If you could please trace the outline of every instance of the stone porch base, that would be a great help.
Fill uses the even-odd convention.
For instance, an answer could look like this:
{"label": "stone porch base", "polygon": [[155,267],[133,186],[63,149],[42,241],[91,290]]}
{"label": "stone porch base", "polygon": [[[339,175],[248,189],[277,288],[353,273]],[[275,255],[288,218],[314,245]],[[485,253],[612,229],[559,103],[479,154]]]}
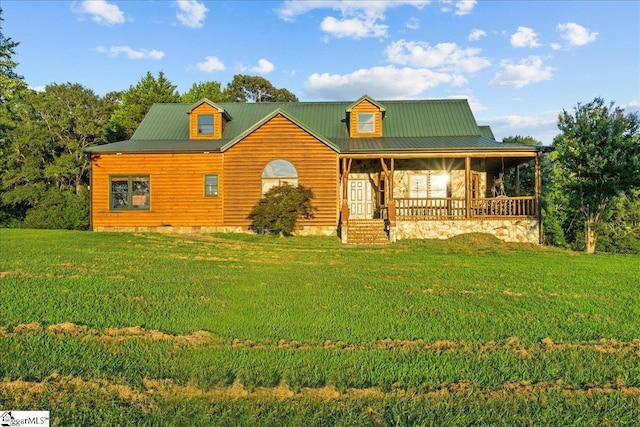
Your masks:
{"label": "stone porch base", "polygon": [[538,221],[534,219],[519,219],[515,220],[502,219],[498,220],[461,220],[439,221],[428,220],[416,221],[396,221],[396,227],[392,231],[392,240],[411,239],[447,239],[461,234],[474,233],[485,233],[493,235],[506,242],[531,243],[536,244],[540,243],[540,231]]}

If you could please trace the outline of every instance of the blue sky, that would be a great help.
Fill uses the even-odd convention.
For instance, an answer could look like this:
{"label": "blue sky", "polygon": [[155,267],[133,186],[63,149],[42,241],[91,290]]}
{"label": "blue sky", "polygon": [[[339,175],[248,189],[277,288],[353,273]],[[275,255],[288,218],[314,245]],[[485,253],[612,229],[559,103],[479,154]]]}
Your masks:
{"label": "blue sky", "polygon": [[378,100],[405,99],[467,98],[480,124],[490,124],[498,139],[512,135],[532,136],[549,145],[557,132],[557,114],[600,96],[630,111],[640,111],[640,1],[474,1],[442,0],[420,1],[199,1],[193,0],[117,1],[113,0],[59,1],[2,0],[4,34],[20,44],[17,49],[18,71],[35,90],[51,83],[79,83],[101,95],[133,86],[150,70],[156,77],[159,70],[184,93],[196,82],[217,81],[224,87],[236,73],[258,75],[296,94],[301,101],[355,100],[365,93]]}

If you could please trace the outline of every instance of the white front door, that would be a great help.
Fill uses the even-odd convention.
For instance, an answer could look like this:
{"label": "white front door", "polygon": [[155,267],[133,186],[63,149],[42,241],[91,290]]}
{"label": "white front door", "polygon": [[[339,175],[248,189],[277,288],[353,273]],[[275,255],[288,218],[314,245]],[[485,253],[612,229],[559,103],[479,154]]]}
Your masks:
{"label": "white front door", "polygon": [[369,219],[373,217],[372,189],[370,181],[366,179],[349,179],[349,192],[348,199],[350,212],[349,213],[349,217],[355,219]]}

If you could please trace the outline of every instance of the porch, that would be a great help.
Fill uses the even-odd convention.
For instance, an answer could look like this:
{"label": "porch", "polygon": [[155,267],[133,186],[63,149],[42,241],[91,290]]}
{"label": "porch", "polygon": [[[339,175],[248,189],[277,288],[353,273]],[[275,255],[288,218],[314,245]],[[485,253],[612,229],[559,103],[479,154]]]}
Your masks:
{"label": "porch", "polygon": [[[340,229],[343,243],[367,243],[350,237],[351,230],[355,234],[355,227],[362,227],[361,222],[371,219],[381,220],[389,242],[412,238],[446,238],[465,233],[488,233],[507,241],[539,243],[541,234],[540,209],[540,152],[535,151],[528,153],[504,153],[499,157],[484,157],[469,155],[462,157],[435,157],[410,158],[392,157],[388,159],[381,157],[376,159],[351,157],[342,159]],[[530,164],[528,185],[520,186],[519,166],[526,163]],[[503,181],[509,170],[511,180],[508,184],[508,196]]]}

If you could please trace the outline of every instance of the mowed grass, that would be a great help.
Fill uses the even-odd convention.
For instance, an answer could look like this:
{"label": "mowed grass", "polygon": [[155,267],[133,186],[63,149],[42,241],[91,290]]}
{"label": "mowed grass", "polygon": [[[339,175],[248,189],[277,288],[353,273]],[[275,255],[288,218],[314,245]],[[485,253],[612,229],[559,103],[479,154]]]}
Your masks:
{"label": "mowed grass", "polygon": [[335,238],[283,238],[249,235],[177,235],[18,230],[0,231],[0,409],[50,410],[55,425],[518,425],[640,425],[640,259],[636,256],[585,255],[553,248],[506,244],[480,234],[443,241],[404,241],[381,247],[344,246]]}

